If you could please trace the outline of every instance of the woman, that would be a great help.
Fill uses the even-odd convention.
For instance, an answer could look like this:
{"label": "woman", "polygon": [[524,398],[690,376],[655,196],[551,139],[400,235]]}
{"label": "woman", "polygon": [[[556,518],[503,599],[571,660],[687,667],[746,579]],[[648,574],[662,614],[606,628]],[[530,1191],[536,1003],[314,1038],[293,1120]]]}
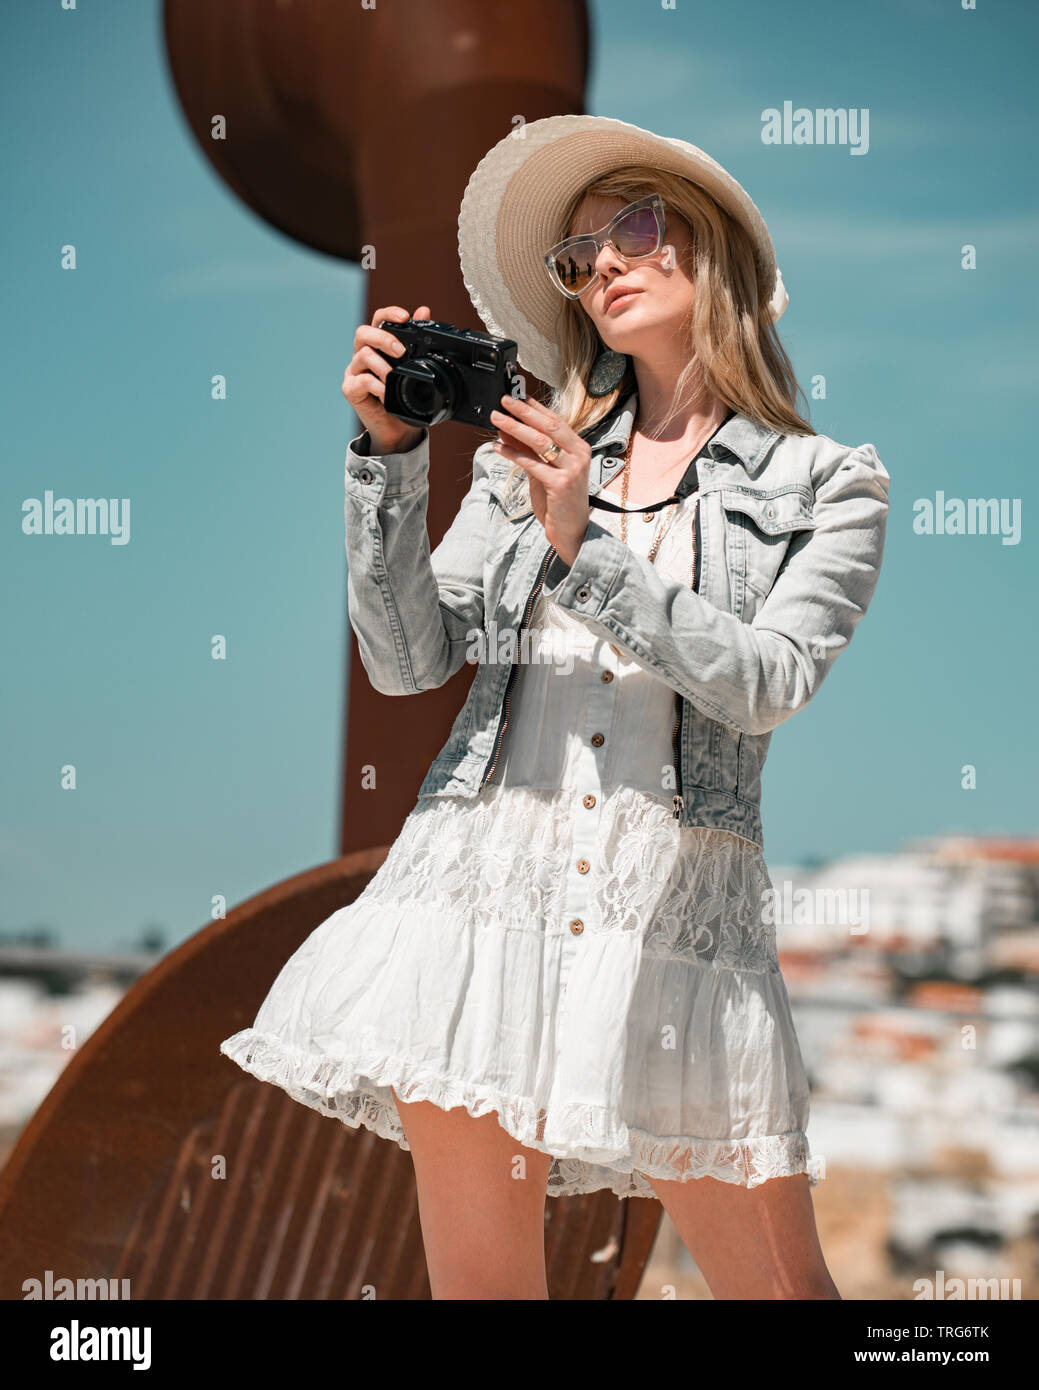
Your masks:
{"label": "woman", "polygon": [[[772,729],[809,702],[870,602],[883,550],[889,477],[870,443],[853,449],[814,433],[794,407],[794,373],[772,325],[787,302],[764,221],[740,185],[698,148],[607,118],[563,115],[533,123],[494,146],[470,178],[458,225],[465,284],[488,330],[517,340],[519,363],[553,388],[551,405],[505,396],[490,420],[498,435],[475,450],[472,488],[432,557],[425,533],[430,434],[389,415],[381,405],[398,340],[377,324],[410,316],[393,306],[358,328],[342,389],[367,429],[349,445],[346,474],[349,611],[365,667],[377,689],[401,695],[441,685],[466,659],[479,661],[467,700],[384,864],[359,898],[320,925],[283,967],[253,1025],[223,1042],[221,1051],[308,1106],[396,1141],[413,1153],[433,1297],[546,1299],[542,1211],[548,1196],[600,1190],[659,1197],[717,1298],[838,1298],[815,1233],[807,1139],[808,1085],[777,958],[760,824],[760,775]],[[502,635],[538,637],[538,647],[501,644]]]}

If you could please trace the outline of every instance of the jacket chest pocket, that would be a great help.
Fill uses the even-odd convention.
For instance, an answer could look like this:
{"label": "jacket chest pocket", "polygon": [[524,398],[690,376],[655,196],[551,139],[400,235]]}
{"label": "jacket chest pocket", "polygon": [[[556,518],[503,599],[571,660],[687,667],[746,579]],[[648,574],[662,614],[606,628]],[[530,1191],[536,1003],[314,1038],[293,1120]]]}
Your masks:
{"label": "jacket chest pocket", "polygon": [[748,621],[770,592],[791,542],[798,533],[814,529],[813,503],[809,489],[797,484],[786,487],[757,491],[743,488],[721,489],[721,496],[725,525],[725,545],[732,597],[732,613]]}

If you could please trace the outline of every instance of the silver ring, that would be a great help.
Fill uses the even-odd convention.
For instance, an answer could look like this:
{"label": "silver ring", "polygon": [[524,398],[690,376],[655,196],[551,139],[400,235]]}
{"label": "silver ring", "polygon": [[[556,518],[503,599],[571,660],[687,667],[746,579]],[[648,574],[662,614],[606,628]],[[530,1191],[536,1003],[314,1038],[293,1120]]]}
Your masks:
{"label": "silver ring", "polygon": [[552,443],[545,452],[538,455],[544,462],[549,463],[553,462],[557,456],[561,453],[560,447]]}

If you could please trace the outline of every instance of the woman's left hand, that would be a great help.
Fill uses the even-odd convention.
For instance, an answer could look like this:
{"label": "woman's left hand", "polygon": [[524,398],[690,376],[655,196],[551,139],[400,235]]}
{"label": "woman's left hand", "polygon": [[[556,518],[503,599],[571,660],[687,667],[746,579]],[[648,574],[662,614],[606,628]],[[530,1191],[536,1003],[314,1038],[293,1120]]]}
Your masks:
{"label": "woman's left hand", "polygon": [[[566,564],[572,564],[584,539],[590,515],[588,492],[591,447],[559,416],[542,404],[531,399],[523,400],[506,395],[502,397],[502,410],[491,411],[490,419],[503,438],[493,446],[503,457],[522,466],[527,472],[533,509],[550,543]],[[540,457],[554,443],[561,450],[549,464]]]}

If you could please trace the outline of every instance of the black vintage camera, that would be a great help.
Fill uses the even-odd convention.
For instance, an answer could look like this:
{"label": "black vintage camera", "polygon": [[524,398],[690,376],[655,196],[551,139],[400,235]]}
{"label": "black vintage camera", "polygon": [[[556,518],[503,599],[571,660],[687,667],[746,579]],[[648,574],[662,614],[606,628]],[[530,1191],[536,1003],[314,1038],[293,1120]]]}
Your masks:
{"label": "black vintage camera", "polygon": [[[404,321],[384,320],[377,325],[397,337],[406,347],[406,354],[396,357],[377,349],[394,366],[385,379],[385,411],[415,426],[430,426],[448,419],[491,430],[490,411],[500,408],[503,394],[525,398],[516,357],[516,342],[476,330],[458,329],[448,323],[422,319]],[[522,389],[513,388],[518,379]]]}

